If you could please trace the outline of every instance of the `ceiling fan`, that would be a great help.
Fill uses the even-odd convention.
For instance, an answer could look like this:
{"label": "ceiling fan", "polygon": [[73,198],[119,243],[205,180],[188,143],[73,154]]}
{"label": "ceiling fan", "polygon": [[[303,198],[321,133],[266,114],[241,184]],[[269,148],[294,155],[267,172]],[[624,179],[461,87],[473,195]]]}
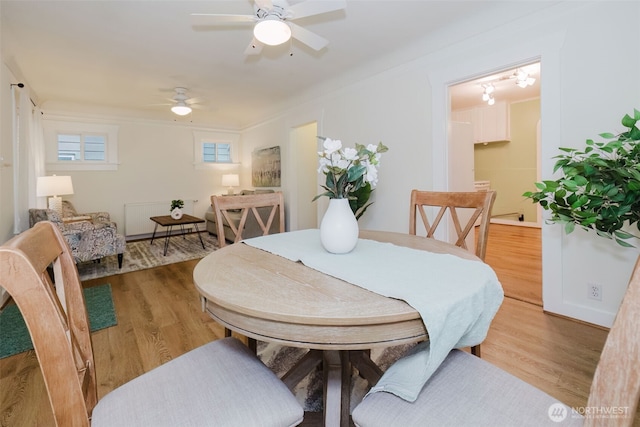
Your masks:
{"label": "ceiling fan", "polygon": [[183,116],[187,115],[191,113],[193,108],[199,108],[200,99],[191,97],[187,93],[188,89],[184,87],[175,87],[173,90],[175,93],[172,98],[166,98],[171,103],[155,104],[152,105],[171,106],[171,111],[177,115]]}
{"label": "ceiling fan", "polygon": [[269,45],[273,46],[281,44],[293,38],[318,51],[322,49],[328,44],[328,40],[292,22],[294,20],[315,15],[322,14],[346,8],[346,0],[307,0],[290,6],[286,0],[254,0],[255,15],[209,14],[191,14],[192,26],[209,26],[241,24],[254,24],[254,38],[245,51],[247,55],[257,54],[261,52],[263,45]]}

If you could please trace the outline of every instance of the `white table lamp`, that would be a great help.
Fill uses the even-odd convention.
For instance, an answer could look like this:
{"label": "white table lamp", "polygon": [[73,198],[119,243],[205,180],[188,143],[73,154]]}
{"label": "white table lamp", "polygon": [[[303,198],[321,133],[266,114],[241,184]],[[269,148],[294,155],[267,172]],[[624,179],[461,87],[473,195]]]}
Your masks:
{"label": "white table lamp", "polygon": [[228,194],[230,195],[234,195],[234,191],[233,187],[235,187],[239,186],[239,175],[237,174],[223,174],[222,177],[222,186],[227,187],[228,187]]}
{"label": "white table lamp", "polygon": [[61,195],[68,195],[74,193],[71,177],[69,176],[58,176],[55,175],[51,176],[37,177],[37,185],[36,192],[37,197],[44,197],[51,196],[48,200],[48,208],[57,212],[62,216],[62,200]]}

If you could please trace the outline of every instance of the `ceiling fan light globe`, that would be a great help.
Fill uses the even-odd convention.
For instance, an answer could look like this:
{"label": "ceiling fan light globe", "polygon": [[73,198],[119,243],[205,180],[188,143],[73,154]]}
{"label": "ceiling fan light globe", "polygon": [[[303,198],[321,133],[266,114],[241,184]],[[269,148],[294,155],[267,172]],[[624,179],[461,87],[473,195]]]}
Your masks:
{"label": "ceiling fan light globe", "polygon": [[177,115],[184,116],[184,115],[188,115],[192,110],[189,106],[185,105],[175,105],[171,107],[171,111]]}
{"label": "ceiling fan light globe", "polygon": [[254,28],[254,37],[263,44],[274,46],[284,43],[291,38],[291,28],[284,22],[276,17],[268,17],[257,23]]}

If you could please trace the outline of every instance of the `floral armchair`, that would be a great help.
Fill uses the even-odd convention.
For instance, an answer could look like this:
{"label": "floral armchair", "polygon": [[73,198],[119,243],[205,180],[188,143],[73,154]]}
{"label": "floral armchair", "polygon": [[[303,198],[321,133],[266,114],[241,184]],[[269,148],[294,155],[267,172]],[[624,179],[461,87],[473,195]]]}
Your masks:
{"label": "floral armchair", "polygon": [[72,255],[77,263],[98,260],[106,256],[117,255],[119,268],[121,269],[126,245],[125,237],[117,232],[117,225],[110,221],[109,213],[105,212],[78,214],[72,204],[67,201],[63,201],[63,213],[62,217],[55,211],[48,209],[29,209],[29,221],[31,226],[40,221],[49,221],[53,223],[61,230],[71,249]]}

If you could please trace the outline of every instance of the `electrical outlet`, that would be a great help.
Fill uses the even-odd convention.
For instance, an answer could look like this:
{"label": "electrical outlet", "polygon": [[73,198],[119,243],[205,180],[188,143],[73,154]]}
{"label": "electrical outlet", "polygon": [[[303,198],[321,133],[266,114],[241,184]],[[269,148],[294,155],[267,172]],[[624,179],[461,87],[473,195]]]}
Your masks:
{"label": "electrical outlet", "polygon": [[602,301],[602,287],[598,284],[589,283],[587,286],[588,290],[587,298],[588,296],[588,298],[593,300]]}

